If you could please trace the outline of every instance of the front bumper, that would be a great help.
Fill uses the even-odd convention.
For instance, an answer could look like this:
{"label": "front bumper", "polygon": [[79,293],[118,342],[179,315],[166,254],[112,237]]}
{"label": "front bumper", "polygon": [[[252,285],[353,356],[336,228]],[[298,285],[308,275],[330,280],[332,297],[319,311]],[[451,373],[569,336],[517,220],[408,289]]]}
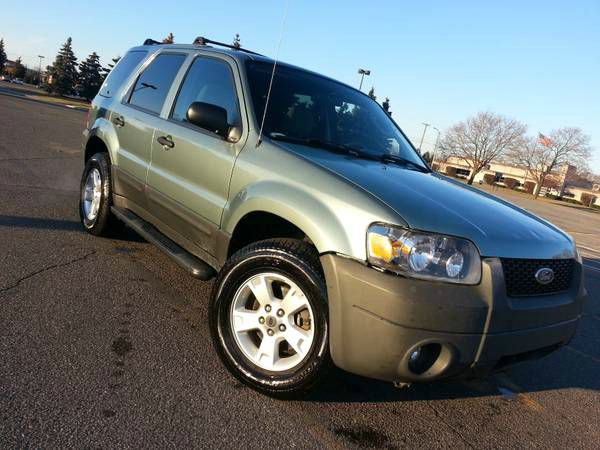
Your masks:
{"label": "front bumper", "polygon": [[[330,349],[333,361],[339,367],[350,372],[377,379],[408,382],[426,381],[468,373],[488,372],[522,360],[542,356],[567,343],[575,333],[585,297],[581,265],[577,263],[572,286],[568,291],[546,296],[513,298],[507,297],[500,260],[495,258],[483,259],[481,284],[474,286],[457,285],[412,279],[378,271],[352,259],[328,254],[321,257],[327,283],[329,310]],[[418,348],[433,349],[432,364],[424,370],[416,370],[409,356]]]}

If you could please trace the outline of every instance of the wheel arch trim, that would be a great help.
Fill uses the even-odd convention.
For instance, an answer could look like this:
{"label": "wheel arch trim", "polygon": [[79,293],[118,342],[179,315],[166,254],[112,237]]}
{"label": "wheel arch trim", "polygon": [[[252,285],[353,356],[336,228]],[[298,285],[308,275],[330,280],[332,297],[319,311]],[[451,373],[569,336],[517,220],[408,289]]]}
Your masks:
{"label": "wheel arch trim", "polygon": [[92,127],[88,132],[84,150],[88,148],[89,143],[93,138],[97,138],[104,144],[108,151],[111,164],[115,164],[118,165],[118,154],[117,150],[119,147],[119,143],[117,135],[112,124],[105,118],[98,118],[94,123]]}
{"label": "wheel arch trim", "polygon": [[241,190],[226,206],[223,213],[221,224],[221,228],[227,235],[232,236],[238,224],[249,214],[260,212],[268,213],[278,217],[290,223],[300,229],[315,246],[320,254],[331,251],[344,253],[352,251],[352,244],[346,228],[329,205],[305,191],[284,183],[269,180],[255,183]]}

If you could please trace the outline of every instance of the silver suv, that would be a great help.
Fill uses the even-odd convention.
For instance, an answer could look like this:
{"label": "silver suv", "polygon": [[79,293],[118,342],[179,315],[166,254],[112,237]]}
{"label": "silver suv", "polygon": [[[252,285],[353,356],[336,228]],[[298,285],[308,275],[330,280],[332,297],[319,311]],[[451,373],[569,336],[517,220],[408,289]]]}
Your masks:
{"label": "silver suv", "polygon": [[496,370],[512,363],[544,355],[567,343],[574,335],[585,295],[581,260],[572,239],[553,225],[513,205],[431,171],[397,125],[376,102],[358,90],[323,76],[240,49],[199,38],[193,45],[162,45],[150,40],[128,52],[113,69],[92,105],[85,134],[85,167],[81,182],[80,215],[84,229],[95,235],[115,234],[123,222],[163,250],[194,277],[206,280],[216,277],[210,303],[210,327],[217,353],[234,376],[261,392],[282,396],[301,393],[320,380],[331,363],[352,373],[403,384]]}

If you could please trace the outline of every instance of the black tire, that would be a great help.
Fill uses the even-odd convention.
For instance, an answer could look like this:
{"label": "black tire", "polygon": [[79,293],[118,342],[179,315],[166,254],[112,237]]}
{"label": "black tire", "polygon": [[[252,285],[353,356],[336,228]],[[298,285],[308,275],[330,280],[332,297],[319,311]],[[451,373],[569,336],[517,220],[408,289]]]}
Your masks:
{"label": "black tire", "polygon": [[[87,162],[84,169],[80,185],[79,212],[81,222],[86,231],[95,236],[114,236],[122,230],[123,224],[111,213],[112,199],[112,181],[110,167],[110,162],[108,153],[102,152],[93,155]],[[88,175],[93,169],[97,169],[100,173],[101,187],[101,193],[100,204],[96,216],[92,219],[88,218],[85,211],[84,206],[85,186]]]}
{"label": "black tire", "polygon": [[[219,356],[226,367],[236,378],[258,391],[274,397],[298,397],[305,393],[324,377],[331,365],[328,338],[328,310],[325,283],[316,249],[303,241],[291,239],[274,239],[254,243],[236,252],[226,263],[220,272],[213,289],[209,311],[209,323],[214,345]],[[270,372],[259,367],[244,355],[234,338],[229,319],[229,311],[236,292],[241,285],[252,276],[264,272],[274,272],[290,278],[304,293],[313,312],[315,325],[312,345],[303,360],[296,366],[284,372]]]}

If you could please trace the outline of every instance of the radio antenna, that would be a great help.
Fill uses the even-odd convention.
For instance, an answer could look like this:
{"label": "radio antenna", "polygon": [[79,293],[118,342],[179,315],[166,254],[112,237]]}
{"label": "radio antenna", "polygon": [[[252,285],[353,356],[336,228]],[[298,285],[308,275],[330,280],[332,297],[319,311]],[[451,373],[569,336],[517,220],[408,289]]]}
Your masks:
{"label": "radio antenna", "polygon": [[258,139],[256,144],[256,148],[258,148],[262,142],[262,136],[270,98],[271,91],[274,79],[275,72],[279,56],[279,52],[281,47],[287,16],[289,4],[289,0],[286,0],[285,8],[281,24],[280,35],[278,45],[276,51],[273,67],[269,84],[267,94],[266,100],[260,127]]}

